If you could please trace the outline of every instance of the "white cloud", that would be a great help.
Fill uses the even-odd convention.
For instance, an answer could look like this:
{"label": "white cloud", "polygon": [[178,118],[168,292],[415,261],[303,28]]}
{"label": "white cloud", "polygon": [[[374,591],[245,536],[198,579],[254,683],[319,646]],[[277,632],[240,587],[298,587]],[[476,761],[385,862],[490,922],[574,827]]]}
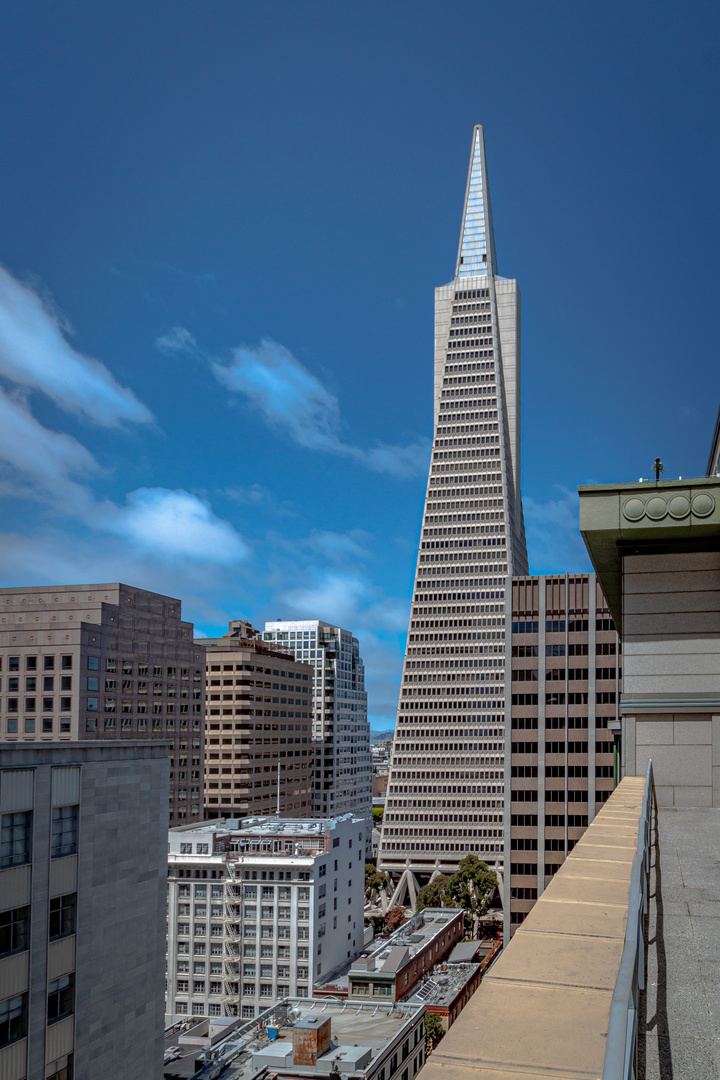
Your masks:
{"label": "white cloud", "polygon": [[88,450],[72,437],[45,429],[29,412],[21,400],[10,397],[0,388],[0,461],[9,467],[9,493],[43,499],[67,517],[78,519],[93,530],[116,533],[134,541],[137,546],[168,559],[183,558],[224,565],[244,560],[249,552],[246,544],[230,524],[216,517],[206,503],[188,492],[162,489],[139,489],[126,496],[126,506],[120,508],[108,500],[97,501],[86,481],[99,471],[98,465]]}
{"label": "white cloud", "polygon": [[231,524],[216,517],[206,503],[185,490],[147,489],[136,490],[128,495],[126,508],[118,508],[108,524],[111,530],[130,539],[148,550],[155,550],[164,557],[173,558],[180,557],[223,565],[239,562],[247,557],[249,549]]}
{"label": "white cloud", "polygon": [[22,480],[31,482],[36,492],[40,491],[54,503],[74,512],[85,512],[92,502],[92,497],[85,485],[72,480],[73,476],[86,477],[98,471],[98,466],[89,451],[72,437],[46,429],[31,414],[20,397],[10,397],[0,388],[0,460],[19,472]]}
{"label": "white cloud", "polygon": [[124,421],[145,422],[152,420],[151,412],[129,390],[120,386],[103,364],[74,350],[66,339],[67,327],[30,288],[19,283],[7,271],[0,267],[0,374],[21,386],[42,391],[66,411],[83,415],[102,426],[114,426]]}
{"label": "white cloud", "polygon": [[[270,340],[263,340],[257,349],[242,347],[234,349],[230,362],[210,361],[212,370],[219,382],[232,392],[243,394],[270,426],[282,430],[295,442],[304,447],[350,458],[376,472],[388,474],[398,478],[409,478],[422,473],[427,469],[430,441],[424,438],[405,447],[380,443],[368,450],[343,441],[340,436],[342,424],[339,404],[336,397],[283,346]],[[191,334],[184,327],[176,327],[157,340],[157,347],[166,352],[186,351],[196,355],[199,347]]]}
{"label": "white cloud", "polygon": [[368,598],[369,586],[365,581],[355,575],[336,572],[311,572],[315,578],[315,582],[304,587],[287,590],[279,596],[279,602],[286,604],[293,609],[299,618],[317,618],[351,629],[357,626],[359,609]]}
{"label": "white cloud", "polygon": [[523,498],[528,553],[531,573],[536,574],[571,572],[588,572],[592,567],[583,541],[579,531],[579,498],[577,493],[556,485],[561,497],[541,503],[530,497]]}

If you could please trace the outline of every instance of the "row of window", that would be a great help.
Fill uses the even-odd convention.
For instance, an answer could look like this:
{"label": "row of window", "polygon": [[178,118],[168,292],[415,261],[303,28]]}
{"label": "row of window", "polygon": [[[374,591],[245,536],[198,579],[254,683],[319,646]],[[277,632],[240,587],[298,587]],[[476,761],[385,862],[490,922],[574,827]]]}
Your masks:
{"label": "row of window", "polygon": [[[42,657],[42,664],[40,669],[38,662],[40,658],[35,655],[25,656],[25,670],[34,672],[41,669],[47,671],[54,671],[56,657],[52,655]],[[9,672],[20,672],[20,656],[9,656],[7,668]],[[72,655],[62,655],[60,658],[60,666],[62,670],[71,670],[73,666],[73,659]],[[0,657],[0,671],[2,671],[2,657]]]}
{"label": "row of window", "polygon": [[[552,633],[573,632],[588,632],[589,626],[589,619],[572,619],[570,620],[546,620],[545,627],[547,633]],[[535,634],[539,632],[539,622],[535,620],[513,621],[512,626],[512,634]],[[596,622],[596,631],[615,631],[615,626],[613,620],[608,618],[598,618]]]}
{"label": "row of window", "polygon": [[[579,693],[568,693],[553,692],[545,695],[545,705],[564,705],[566,701],[570,704],[588,704],[588,696],[587,692]],[[512,705],[538,705],[538,694],[512,694]],[[595,694],[596,704],[616,704],[616,691],[602,691]]]}
{"label": "row of window", "polygon": [[[30,918],[30,906],[25,906],[0,912],[0,959],[15,953],[29,949]],[[76,917],[77,897],[75,893],[51,898],[49,902],[48,935],[50,941],[74,934],[76,930]]]}
{"label": "row of window", "polygon": [[[38,677],[34,676],[25,676],[25,692],[33,693],[40,689]],[[10,693],[18,693],[20,690],[20,676],[10,676],[7,680],[7,691]],[[55,676],[43,676],[42,679],[43,684],[42,688],[44,692],[53,692],[55,689]],[[60,676],[60,689],[63,691],[68,691],[72,689],[72,676]],[[2,684],[0,679],[0,688],[1,690]]]}
{"label": "row of window", "polygon": [[[566,673],[568,681],[587,681],[589,674],[589,668],[554,668],[545,670],[545,681],[565,681]],[[539,673],[537,668],[526,668],[524,669],[513,669],[512,674],[512,681],[538,681]],[[622,673],[622,668],[603,668],[599,667],[594,670],[597,680],[615,680],[616,676],[621,679]]]}
{"label": "row of window", "polygon": [[[28,992],[0,1001],[0,1049],[27,1036],[28,1022]],[[50,1025],[74,1014],[74,1006],[75,974],[71,973],[49,982],[47,994],[47,1024]]]}
{"label": "row of window", "polygon": [[[32,839],[32,811],[2,814],[0,821],[0,868],[26,864],[31,861]],[[78,814],[79,806],[53,807],[51,826],[51,857],[55,858],[77,853]]]}
{"label": "row of window", "polygon": [[[537,657],[539,653],[537,645],[512,645],[512,657]],[[621,649],[620,642],[597,642],[595,651],[597,655],[616,655]],[[567,656],[588,656],[588,643],[569,643],[567,647]],[[566,656],[566,644],[560,644],[547,644],[545,650],[545,656]]]}

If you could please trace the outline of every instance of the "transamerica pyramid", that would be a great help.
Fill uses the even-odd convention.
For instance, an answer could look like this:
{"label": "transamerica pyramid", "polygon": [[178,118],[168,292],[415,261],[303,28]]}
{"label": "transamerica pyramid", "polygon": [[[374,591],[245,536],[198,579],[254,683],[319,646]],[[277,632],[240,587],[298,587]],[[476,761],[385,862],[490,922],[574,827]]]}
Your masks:
{"label": "transamerica pyramid", "polygon": [[378,864],[398,881],[397,900],[408,890],[410,896],[436,872],[451,873],[466,855],[473,854],[499,869],[503,866],[505,619],[507,578],[528,572],[520,483],[520,296],[516,280],[498,277],[483,132],[479,125],[474,130],[455,278],[435,291],[434,436],[423,518]]}

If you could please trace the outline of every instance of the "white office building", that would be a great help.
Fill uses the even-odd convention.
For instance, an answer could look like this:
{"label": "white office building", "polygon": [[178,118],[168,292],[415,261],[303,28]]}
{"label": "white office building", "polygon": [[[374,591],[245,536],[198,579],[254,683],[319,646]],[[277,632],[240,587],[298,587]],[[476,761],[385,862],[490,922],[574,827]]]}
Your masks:
{"label": "white office building", "polygon": [[392,762],[377,866],[397,877],[413,875],[419,885],[436,873],[451,874],[466,855],[473,854],[501,869],[503,861],[505,642],[506,583],[509,576],[528,574],[520,485],[520,296],[517,281],[498,275],[482,127],[474,130],[455,276],[435,291],[434,384],[434,435],[413,592]]}
{"label": "white office building", "polygon": [[169,830],[167,990],[165,994],[168,1024],[188,1015],[253,1017],[286,996],[312,997],[313,980],[339,968],[363,950],[365,822],[350,814],[338,817],[312,820],[270,818],[224,819]]}
{"label": "white office building", "polygon": [[372,763],[363,662],[360,656],[358,640],[348,631],[319,620],[277,620],[265,624],[264,640],[275,642],[294,652],[296,658],[312,665],[314,669],[314,736],[316,748],[313,813],[320,816],[350,813],[372,818]]}

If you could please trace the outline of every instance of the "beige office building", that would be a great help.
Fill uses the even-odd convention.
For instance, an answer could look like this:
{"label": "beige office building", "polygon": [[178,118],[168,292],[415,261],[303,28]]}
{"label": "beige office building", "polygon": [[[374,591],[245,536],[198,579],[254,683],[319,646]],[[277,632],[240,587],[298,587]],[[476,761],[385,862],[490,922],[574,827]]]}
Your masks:
{"label": "beige office building", "polygon": [[169,806],[171,825],[203,818],[204,725],[205,721],[205,651],[193,642],[193,624],[182,621],[180,600],[117,583],[101,584],[0,589],[0,741],[22,743],[138,739],[172,743]]}
{"label": "beige office building", "polygon": [[280,813],[285,817],[306,817],[312,813],[312,791],[314,760],[312,709],[313,668],[282,648],[262,641],[258,630],[243,620],[230,621],[227,634],[219,638],[200,639],[195,643],[206,652],[206,698],[207,702],[205,794],[206,818],[239,818]]}

